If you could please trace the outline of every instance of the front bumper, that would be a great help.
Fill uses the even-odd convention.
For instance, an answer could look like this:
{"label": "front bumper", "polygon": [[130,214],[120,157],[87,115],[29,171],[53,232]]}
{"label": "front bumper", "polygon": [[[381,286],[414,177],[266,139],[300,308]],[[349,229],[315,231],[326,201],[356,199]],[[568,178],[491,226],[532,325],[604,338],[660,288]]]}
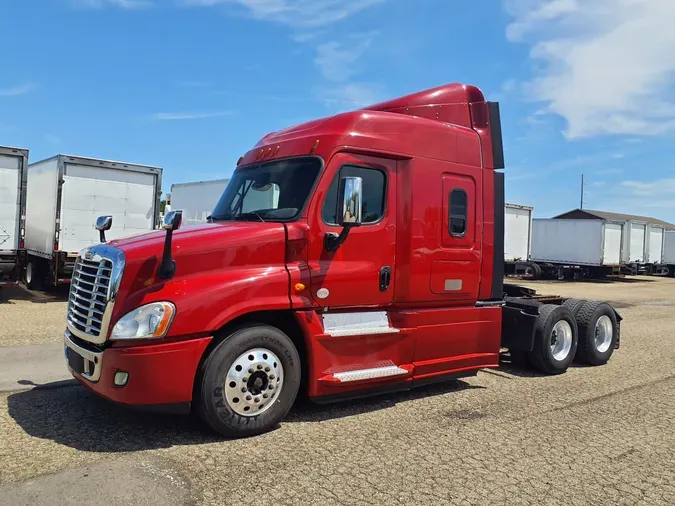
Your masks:
{"label": "front bumper", "polygon": [[[118,348],[108,348],[102,351],[72,336],[67,330],[64,337],[64,350],[68,369],[80,383],[100,396],[119,403],[141,407],[180,405],[189,404],[192,400],[194,380],[202,355],[212,338],[208,337],[170,343]],[[117,372],[128,372],[128,382],[122,387],[114,385],[114,377]]]}

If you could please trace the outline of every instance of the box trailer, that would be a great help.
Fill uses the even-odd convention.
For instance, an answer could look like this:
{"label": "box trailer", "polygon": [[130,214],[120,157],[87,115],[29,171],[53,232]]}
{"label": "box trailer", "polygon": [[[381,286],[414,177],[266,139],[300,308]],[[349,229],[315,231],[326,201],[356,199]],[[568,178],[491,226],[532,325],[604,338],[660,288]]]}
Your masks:
{"label": "box trailer", "polygon": [[122,238],[150,231],[158,227],[161,190],[162,169],[157,167],[60,154],[53,157],[29,164],[27,172],[26,223],[25,225],[26,271],[25,281],[29,288],[50,287],[69,282],[78,253],[83,249],[99,242],[99,232],[93,227],[97,217],[103,215],[113,216],[112,228],[107,232],[107,240]]}
{"label": "box trailer", "polygon": [[180,183],[171,185],[171,209],[179,209],[183,211],[183,223],[187,225],[206,222],[208,217],[223,193],[228,183],[229,179],[219,179],[217,180]]}
{"label": "box trailer", "polygon": [[504,248],[505,274],[510,275],[521,275],[532,277],[534,273],[534,269],[529,262],[532,234],[532,227],[533,207],[518,204],[506,203],[505,206]]}
{"label": "box trailer", "polygon": [[24,224],[26,197],[26,167],[28,163],[29,151],[24,149],[0,146],[0,285],[16,284],[20,281],[25,259],[24,240]]}
{"label": "box trailer", "polygon": [[602,277],[620,271],[622,263],[622,250],[625,222],[582,219],[534,219],[532,229],[532,243],[530,259],[538,268],[542,277],[554,276],[560,279],[567,277]]}
{"label": "box trailer", "polygon": [[663,246],[661,262],[655,268],[655,274],[664,276],[675,277],[675,230],[664,230],[663,239]]}
{"label": "box trailer", "polygon": [[[186,225],[205,222],[220,199],[230,179],[219,179],[221,180],[204,181],[173,184],[171,188],[171,210],[182,210],[183,221]],[[246,213],[266,209],[271,209],[277,206],[279,195],[279,188],[276,184],[258,188],[251,180],[249,185],[245,187],[246,197],[243,201],[241,212]]]}

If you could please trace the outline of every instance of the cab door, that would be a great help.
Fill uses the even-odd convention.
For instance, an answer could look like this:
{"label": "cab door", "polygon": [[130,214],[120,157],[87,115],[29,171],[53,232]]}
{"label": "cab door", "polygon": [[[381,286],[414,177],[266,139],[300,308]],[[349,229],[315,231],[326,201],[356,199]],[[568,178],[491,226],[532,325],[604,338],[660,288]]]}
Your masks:
{"label": "cab door", "polygon": [[[330,160],[316,193],[317,197],[313,202],[310,217],[309,263],[312,295],[315,301],[322,306],[332,308],[366,306],[384,306],[392,303],[394,290],[393,284],[395,265],[396,225],[396,161],[369,156],[343,153],[338,153]],[[351,228],[346,239],[336,251],[328,251],[325,245],[326,233],[340,234],[342,227],[337,224],[337,214],[342,203],[338,201],[339,183],[342,177],[362,177],[362,222],[360,226]]]}

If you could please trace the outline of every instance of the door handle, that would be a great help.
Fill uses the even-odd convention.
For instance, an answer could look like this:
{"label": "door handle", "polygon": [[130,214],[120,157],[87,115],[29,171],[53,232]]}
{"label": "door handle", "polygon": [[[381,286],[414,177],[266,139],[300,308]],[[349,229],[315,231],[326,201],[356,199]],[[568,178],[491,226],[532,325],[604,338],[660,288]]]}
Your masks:
{"label": "door handle", "polygon": [[380,269],[379,283],[379,287],[381,292],[383,292],[387,290],[390,284],[391,278],[391,266],[385,266]]}

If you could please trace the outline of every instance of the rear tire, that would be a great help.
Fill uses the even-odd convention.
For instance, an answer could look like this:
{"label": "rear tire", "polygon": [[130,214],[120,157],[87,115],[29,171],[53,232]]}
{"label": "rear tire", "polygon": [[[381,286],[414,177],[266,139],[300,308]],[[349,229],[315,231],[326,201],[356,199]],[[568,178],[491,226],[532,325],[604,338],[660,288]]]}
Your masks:
{"label": "rear tire", "polygon": [[291,339],[279,329],[265,325],[256,325],[237,330],[228,336],[210,352],[199,371],[195,400],[200,417],[214,430],[227,437],[248,437],[266,432],[274,428],[289,412],[297,396],[301,378],[301,367],[299,354]]}
{"label": "rear tire", "polygon": [[27,262],[26,267],[26,285],[28,289],[33,290],[42,288],[43,284],[41,280],[41,271],[39,263],[32,259]]}
{"label": "rear tire", "polygon": [[[563,306],[568,307],[576,319],[578,313],[581,308],[588,301],[584,299],[568,299],[563,302]],[[577,322],[578,325],[578,319]]]}
{"label": "rear tire", "polygon": [[563,305],[541,305],[535,325],[535,336],[534,347],[529,356],[532,366],[541,372],[552,375],[564,373],[572,362],[576,353],[578,342],[578,330],[576,321],[570,309]]}
{"label": "rear tire", "polygon": [[618,324],[615,313],[611,306],[605,302],[592,300],[583,305],[579,311],[577,317],[579,333],[578,358],[581,362],[596,366],[606,364],[613,353],[618,337]]}

